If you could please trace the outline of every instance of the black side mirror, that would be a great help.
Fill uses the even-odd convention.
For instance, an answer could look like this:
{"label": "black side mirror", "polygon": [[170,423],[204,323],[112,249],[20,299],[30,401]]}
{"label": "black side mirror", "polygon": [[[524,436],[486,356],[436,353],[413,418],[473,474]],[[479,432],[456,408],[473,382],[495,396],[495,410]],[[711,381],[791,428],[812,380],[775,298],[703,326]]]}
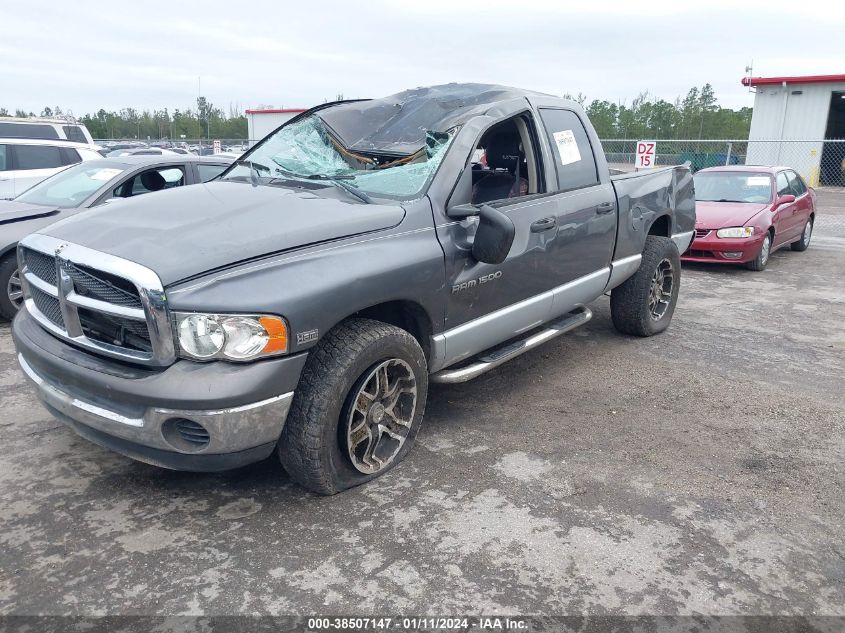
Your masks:
{"label": "black side mirror", "polygon": [[500,211],[484,203],[478,210],[479,222],[472,245],[472,255],[477,261],[492,264],[499,264],[505,261],[515,238],[515,226],[509,217]]}

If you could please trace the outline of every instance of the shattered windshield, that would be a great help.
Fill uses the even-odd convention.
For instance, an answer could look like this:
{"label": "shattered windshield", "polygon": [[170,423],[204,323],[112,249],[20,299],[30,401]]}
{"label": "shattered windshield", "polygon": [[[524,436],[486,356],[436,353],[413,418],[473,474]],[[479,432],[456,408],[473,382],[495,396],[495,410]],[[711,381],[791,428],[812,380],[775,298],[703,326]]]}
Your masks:
{"label": "shattered windshield", "polygon": [[340,184],[347,190],[351,187],[366,194],[401,199],[410,199],[420,195],[439,165],[454,135],[454,130],[443,133],[425,131],[423,144],[410,153],[368,152],[344,147],[319,116],[314,114],[285,126],[264,141],[253,151],[229,170],[224,179],[233,180],[249,180],[254,177],[262,184],[301,184],[310,182],[312,186],[329,186]]}

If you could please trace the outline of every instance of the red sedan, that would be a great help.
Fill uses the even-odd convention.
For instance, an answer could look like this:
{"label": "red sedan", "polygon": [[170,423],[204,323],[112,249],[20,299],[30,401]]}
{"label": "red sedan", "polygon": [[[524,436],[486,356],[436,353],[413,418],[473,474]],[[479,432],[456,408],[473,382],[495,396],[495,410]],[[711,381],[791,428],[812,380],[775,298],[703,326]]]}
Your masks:
{"label": "red sedan", "polygon": [[812,234],[815,215],[815,193],[794,170],[786,167],[754,166],[727,166],[704,169],[695,174],[696,214],[695,236],[690,248],[682,257],[683,261],[714,263],[742,263],[752,270],[760,271],[764,269],[772,252],[788,245],[795,251],[805,251],[809,245]]}

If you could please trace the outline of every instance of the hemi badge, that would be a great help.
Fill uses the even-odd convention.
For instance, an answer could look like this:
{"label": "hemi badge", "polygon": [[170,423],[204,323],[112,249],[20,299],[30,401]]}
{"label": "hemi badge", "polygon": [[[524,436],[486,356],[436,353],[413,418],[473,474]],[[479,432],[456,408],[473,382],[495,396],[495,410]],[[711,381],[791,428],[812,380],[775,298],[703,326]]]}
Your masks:
{"label": "hemi badge", "polygon": [[296,338],[297,344],[300,345],[318,340],[318,329],[314,329],[308,331],[297,333]]}

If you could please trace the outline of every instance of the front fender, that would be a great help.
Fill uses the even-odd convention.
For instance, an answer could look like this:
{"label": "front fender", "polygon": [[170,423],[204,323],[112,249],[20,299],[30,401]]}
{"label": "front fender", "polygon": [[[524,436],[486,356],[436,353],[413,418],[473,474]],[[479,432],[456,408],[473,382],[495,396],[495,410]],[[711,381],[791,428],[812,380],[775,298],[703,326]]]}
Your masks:
{"label": "front fender", "polygon": [[436,237],[429,202],[425,199],[409,204],[406,220],[396,228],[290,252],[240,265],[166,288],[166,296],[171,310],[231,313],[264,313],[282,315],[290,325],[290,353],[307,350],[335,325],[354,313],[377,304],[392,301],[414,301],[424,309],[435,331],[442,329],[446,291],[443,252]]}

